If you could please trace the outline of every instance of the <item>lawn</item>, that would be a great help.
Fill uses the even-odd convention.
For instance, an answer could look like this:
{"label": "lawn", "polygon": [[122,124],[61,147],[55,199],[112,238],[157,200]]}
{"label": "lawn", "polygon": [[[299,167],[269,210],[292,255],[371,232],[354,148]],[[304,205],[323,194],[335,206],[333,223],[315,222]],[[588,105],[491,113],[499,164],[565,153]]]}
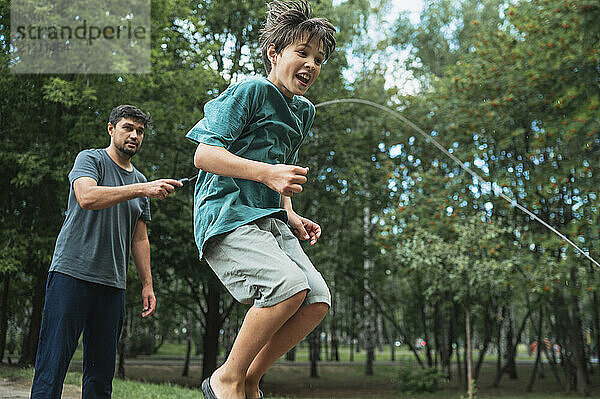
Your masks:
{"label": "lawn", "polygon": [[[165,342],[152,357],[185,357],[186,351],[186,343]],[[404,345],[395,348],[395,361],[414,361],[414,354]],[[309,362],[309,356],[308,345],[303,341],[297,348],[296,353],[296,361],[301,362]],[[385,345],[382,350],[376,350],[376,361],[387,362],[391,361],[391,353],[389,345]],[[351,351],[349,345],[340,345],[338,352],[341,362],[348,362],[351,358]],[[520,344],[518,352],[518,359],[523,360],[535,360],[535,354],[528,355],[526,345]],[[363,363],[366,358],[366,352],[362,349],[359,353],[354,352],[354,361],[357,363]],[[497,356],[489,351],[485,357],[485,361],[495,361]],[[81,344],[75,354],[74,359],[81,359]],[[417,352],[424,362],[426,358],[425,349]],[[474,350],[474,358],[477,359],[478,355],[478,351]],[[455,357],[453,354],[453,359],[455,362]],[[324,354],[323,346],[322,350]]]}
{"label": "lawn", "polygon": [[[363,364],[341,365],[319,365],[319,378],[309,378],[309,364],[288,364],[281,362],[273,367],[265,377],[262,388],[270,399],[298,398],[309,399],[323,398],[420,399],[459,399],[464,394],[455,381],[445,385],[442,390],[435,393],[414,395],[398,392],[393,383],[402,365],[375,365],[375,375],[368,377],[364,375],[364,368]],[[181,366],[140,365],[127,367],[128,380],[115,379],[113,399],[164,399],[177,398],[182,399],[202,397],[197,387],[200,383],[201,371],[199,367],[192,367],[190,377],[180,377]],[[548,368],[546,367],[546,379],[536,382],[533,393],[527,394],[523,392],[532,369],[531,365],[518,365],[519,379],[511,380],[505,376],[499,388],[490,388],[495,372],[493,365],[485,365],[478,386],[480,399],[536,399],[578,397],[560,392]],[[33,373],[32,369],[23,369],[2,365],[0,369],[0,377],[18,381],[20,385],[30,384]],[[600,373],[597,369],[593,376],[593,389],[589,398],[600,398]],[[70,372],[67,377],[66,384],[78,386],[82,375],[78,372]]]}
{"label": "lawn", "polygon": [[[184,358],[186,353],[186,343],[165,342],[151,358]],[[404,345],[396,348],[395,353],[395,361],[414,361],[414,355],[409,351],[408,347]],[[296,356],[296,361],[301,362],[308,362],[309,358],[308,350],[308,346],[304,341],[297,347]],[[382,350],[376,350],[376,361],[385,362],[391,361],[391,353],[389,345],[385,345]],[[350,345],[341,345],[339,348],[340,361],[345,362],[350,361]],[[534,360],[536,355],[530,356],[527,352],[527,346],[519,344],[518,359],[523,360]],[[362,349],[359,353],[354,352],[354,361],[357,363],[364,363],[366,356],[366,352]],[[81,361],[83,356],[81,340],[74,354],[73,360]],[[484,359],[491,362],[496,360],[496,355],[488,351]],[[420,350],[419,354],[422,360],[425,360],[426,355],[424,350]],[[18,352],[11,356],[13,360],[18,359]],[[478,351],[474,350],[474,358],[477,359]],[[144,356],[139,356],[139,358],[147,358]],[[455,360],[455,355],[452,359]]]}

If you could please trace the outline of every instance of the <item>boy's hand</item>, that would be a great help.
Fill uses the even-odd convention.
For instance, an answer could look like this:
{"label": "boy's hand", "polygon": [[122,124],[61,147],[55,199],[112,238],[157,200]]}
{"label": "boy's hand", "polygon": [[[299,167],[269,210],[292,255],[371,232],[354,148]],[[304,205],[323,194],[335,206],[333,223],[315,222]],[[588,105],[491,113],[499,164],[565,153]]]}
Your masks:
{"label": "boy's hand", "polygon": [[302,240],[306,240],[310,239],[310,244],[311,246],[317,243],[317,241],[320,237],[321,233],[321,228],[318,224],[291,211],[292,212],[288,212],[288,222],[291,227],[294,234],[298,239]]}
{"label": "boy's hand", "polygon": [[263,183],[280,194],[290,197],[294,194],[302,192],[302,186],[307,180],[306,175],[310,169],[292,165],[277,164],[271,166],[268,173],[264,178]]}

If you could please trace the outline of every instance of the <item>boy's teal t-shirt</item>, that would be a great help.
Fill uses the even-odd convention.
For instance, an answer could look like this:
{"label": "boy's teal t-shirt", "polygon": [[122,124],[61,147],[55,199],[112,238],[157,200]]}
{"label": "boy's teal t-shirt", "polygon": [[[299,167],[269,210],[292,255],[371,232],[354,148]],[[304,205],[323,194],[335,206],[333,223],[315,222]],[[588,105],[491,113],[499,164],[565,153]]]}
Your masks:
{"label": "boy's teal t-shirt", "polygon": [[[244,158],[274,164],[296,164],[298,155],[298,149],[313,123],[315,112],[313,104],[303,96],[295,96],[291,99],[285,97],[273,83],[262,77],[252,77],[238,83],[230,85],[221,95],[205,104],[204,117],[187,133],[186,137],[196,143],[202,143],[224,147],[230,152]],[[195,188],[194,225],[196,242],[201,258],[204,246],[208,239],[216,235],[226,233],[253,221],[270,215],[287,221],[287,215],[280,205],[280,194],[272,190],[264,184],[253,181],[222,176],[200,171]]]}

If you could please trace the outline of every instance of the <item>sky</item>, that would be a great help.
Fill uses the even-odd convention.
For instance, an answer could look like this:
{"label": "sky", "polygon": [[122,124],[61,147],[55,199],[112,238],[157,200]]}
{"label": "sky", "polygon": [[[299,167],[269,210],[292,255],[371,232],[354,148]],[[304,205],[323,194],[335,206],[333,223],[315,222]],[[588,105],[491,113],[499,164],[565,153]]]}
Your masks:
{"label": "sky", "polygon": [[423,8],[424,4],[423,0],[392,0],[392,9],[389,14],[393,21],[398,16],[401,11],[406,11],[410,13],[410,18],[413,23],[418,22],[420,13]]}
{"label": "sky", "polygon": [[[392,0],[390,9],[384,19],[383,23],[377,22],[374,17],[369,23],[375,28],[371,29],[369,40],[375,41],[383,39],[382,31],[389,28],[402,12],[407,12],[410,20],[414,24],[419,21],[420,14],[424,6],[424,0]],[[393,61],[400,61],[407,56],[407,51],[399,51],[390,49],[386,80],[385,88],[388,89],[395,86],[399,88],[402,93],[412,93],[418,91],[418,83],[412,79],[412,75],[401,68]],[[350,82],[352,82],[357,73],[363,66],[361,60],[349,53],[347,55],[350,67],[344,74],[345,78]],[[342,4],[345,1],[339,0],[333,0],[334,5]]]}

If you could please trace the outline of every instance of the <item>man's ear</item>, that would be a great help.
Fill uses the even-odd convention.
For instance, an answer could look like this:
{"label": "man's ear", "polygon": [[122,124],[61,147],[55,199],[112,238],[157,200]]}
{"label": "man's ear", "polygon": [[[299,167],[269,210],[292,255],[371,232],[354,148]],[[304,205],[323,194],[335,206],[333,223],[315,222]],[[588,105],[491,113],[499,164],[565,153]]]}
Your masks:
{"label": "man's ear", "polygon": [[107,130],[110,136],[111,136],[112,138],[113,134],[115,127],[109,122],[107,125]]}

